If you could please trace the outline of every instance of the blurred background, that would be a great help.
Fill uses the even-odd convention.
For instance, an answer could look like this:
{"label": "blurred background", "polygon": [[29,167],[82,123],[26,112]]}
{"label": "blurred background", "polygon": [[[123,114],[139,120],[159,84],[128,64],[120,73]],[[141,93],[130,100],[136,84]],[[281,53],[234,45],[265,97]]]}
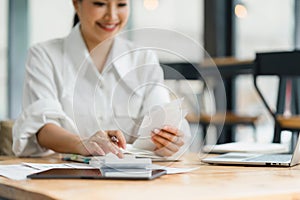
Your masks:
{"label": "blurred background", "polygon": [[[256,52],[290,50],[300,47],[300,0],[294,0],[185,0],[131,0],[131,16],[127,28],[129,30],[137,28],[153,27],[174,30],[192,38],[207,50],[211,57],[232,57],[243,60],[254,60]],[[0,0],[0,7],[0,115],[0,120],[15,119],[21,111],[22,87],[27,49],[34,44],[47,40],[68,35],[72,27],[74,12],[71,0]],[[259,122],[257,130],[258,141],[265,142],[272,142],[273,122],[256,94],[252,81],[252,74],[237,76],[235,80],[236,93],[235,97],[235,108],[237,112],[253,115],[259,114],[263,116]],[[277,94],[274,88],[279,81],[275,78],[262,81],[263,89],[268,92],[268,99],[275,107]],[[241,134],[236,134],[236,141],[252,141],[252,130],[247,127],[239,127],[235,130]],[[288,141],[290,137],[288,132],[282,141]],[[179,47],[184,44],[177,43]]]}

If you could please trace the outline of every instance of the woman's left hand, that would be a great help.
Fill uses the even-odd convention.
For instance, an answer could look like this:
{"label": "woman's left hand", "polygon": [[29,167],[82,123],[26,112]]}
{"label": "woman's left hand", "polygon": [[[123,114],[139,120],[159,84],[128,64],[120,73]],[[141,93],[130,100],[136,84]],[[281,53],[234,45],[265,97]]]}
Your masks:
{"label": "woman's left hand", "polygon": [[176,128],[169,126],[165,126],[161,129],[154,129],[151,134],[151,138],[154,143],[156,146],[155,153],[158,155],[163,156],[167,156],[165,157],[171,156],[175,153],[179,151],[180,147],[184,145],[183,137],[183,133],[182,133]]}

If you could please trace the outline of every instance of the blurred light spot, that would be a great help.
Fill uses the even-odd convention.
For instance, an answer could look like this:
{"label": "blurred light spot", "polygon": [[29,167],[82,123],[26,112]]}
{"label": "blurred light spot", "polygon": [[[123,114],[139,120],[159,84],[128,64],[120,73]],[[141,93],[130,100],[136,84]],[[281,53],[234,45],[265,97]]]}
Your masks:
{"label": "blurred light spot", "polygon": [[235,6],[235,15],[239,18],[243,18],[247,17],[247,8],[244,6],[246,5],[238,4]]}
{"label": "blurred light spot", "polygon": [[157,0],[144,0],[144,7],[148,10],[153,10],[157,9],[158,5],[159,5],[159,1]]}

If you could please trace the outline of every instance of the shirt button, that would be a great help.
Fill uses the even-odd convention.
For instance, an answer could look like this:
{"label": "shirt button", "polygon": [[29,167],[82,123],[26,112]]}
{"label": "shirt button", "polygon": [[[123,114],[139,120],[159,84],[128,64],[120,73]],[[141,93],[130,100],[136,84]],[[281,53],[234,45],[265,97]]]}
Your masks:
{"label": "shirt button", "polygon": [[101,82],[99,82],[98,85],[99,88],[102,89],[104,88],[104,84]]}

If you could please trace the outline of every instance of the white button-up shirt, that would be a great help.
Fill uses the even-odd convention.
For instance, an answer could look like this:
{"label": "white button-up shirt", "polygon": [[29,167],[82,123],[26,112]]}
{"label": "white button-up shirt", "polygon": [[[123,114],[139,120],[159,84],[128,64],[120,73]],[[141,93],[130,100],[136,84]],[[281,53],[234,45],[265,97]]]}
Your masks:
{"label": "white button-up shirt", "polygon": [[[151,50],[136,47],[128,41],[116,37],[103,70],[100,74],[94,62],[97,58],[97,49],[89,53],[80,32],[78,24],[66,38],[53,40],[36,45],[30,49],[26,66],[26,72],[23,99],[23,109],[13,128],[13,150],[17,156],[40,156],[53,152],[40,146],[37,141],[36,136],[37,131],[48,123],[53,123],[83,137],[89,137],[99,130],[121,130],[129,144],[135,140],[141,117],[152,107],[169,101],[169,94],[163,84],[163,72],[155,55]],[[184,131],[189,133],[189,129]]]}

